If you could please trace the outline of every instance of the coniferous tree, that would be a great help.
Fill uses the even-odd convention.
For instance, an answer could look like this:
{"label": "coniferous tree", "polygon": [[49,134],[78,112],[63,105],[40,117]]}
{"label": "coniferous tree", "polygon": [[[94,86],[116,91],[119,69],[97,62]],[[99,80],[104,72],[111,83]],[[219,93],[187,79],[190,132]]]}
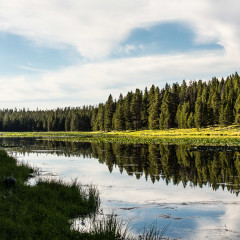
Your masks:
{"label": "coniferous tree", "polygon": [[234,110],[235,108],[235,124],[238,124],[239,126],[240,122],[240,95],[238,95],[237,100],[236,99]]}
{"label": "coniferous tree", "polygon": [[195,112],[194,116],[195,120],[195,125],[198,129],[199,128],[203,126],[203,119],[202,121],[203,117],[202,115],[203,111],[203,107],[201,95],[199,92],[196,103],[195,104]]}
{"label": "coniferous tree", "polygon": [[97,124],[96,122],[98,130],[103,131],[104,131],[104,118],[105,120],[104,115],[104,106],[101,102],[98,107],[98,112],[96,120]]}
{"label": "coniferous tree", "polygon": [[149,120],[148,118],[149,125],[149,129],[159,129],[159,124],[160,108],[161,105],[160,100],[160,94],[158,86],[155,91],[155,96],[151,103],[150,101],[149,114]]}
{"label": "coniferous tree", "polygon": [[[172,107],[171,112],[172,110],[172,115],[173,117],[176,116],[178,108],[179,100],[180,87],[178,83],[174,83],[172,86],[172,91],[171,89],[172,95]],[[173,119],[172,124],[173,122],[173,127],[176,127],[177,125],[175,119]]]}
{"label": "coniferous tree", "polygon": [[190,112],[187,122],[187,124],[188,128],[192,128],[195,127],[194,116],[193,112]]}
{"label": "coniferous tree", "polygon": [[104,127],[105,131],[111,131],[112,129],[112,121],[114,110],[114,105],[112,96],[111,93],[108,99],[108,100],[105,105],[104,120]]}
{"label": "coniferous tree", "polygon": [[179,104],[179,105],[176,118],[177,119],[178,127],[179,128],[188,128],[188,120],[189,116],[190,106],[189,102],[185,102],[185,103],[182,104],[184,105]]}
{"label": "coniferous tree", "polygon": [[9,114],[8,112],[4,114],[3,121],[3,130],[6,131],[11,131],[11,124]]}
{"label": "coniferous tree", "polygon": [[234,105],[233,100],[233,83],[231,78],[229,77],[228,76],[225,82],[223,82],[223,84],[221,92],[221,106],[219,114],[219,123],[224,126],[226,126],[230,124],[234,121],[233,110]]}
{"label": "coniferous tree", "polygon": [[176,115],[176,120],[175,118],[178,128],[181,128],[182,127],[181,120],[182,105],[183,104],[179,104],[178,107],[178,109]]}
{"label": "coniferous tree", "polygon": [[234,104],[236,100],[236,96],[234,96],[233,88],[233,84],[232,83],[231,89],[230,89],[228,94],[227,101],[229,105],[228,114],[229,114],[228,117],[228,122],[227,124],[229,125],[234,122],[235,118],[234,113]]}
{"label": "coniferous tree", "polygon": [[132,96],[132,92],[128,92],[128,93],[124,100],[124,114],[125,122],[126,130],[130,130],[133,129],[132,119],[130,107],[131,105]]}
{"label": "coniferous tree", "polygon": [[167,89],[164,94],[161,106],[161,110],[159,124],[159,128],[162,129],[168,129],[172,127],[173,127],[173,123],[175,119],[175,116],[173,116],[172,111],[172,103],[171,94]]}
{"label": "coniferous tree", "polygon": [[149,103],[150,103],[154,100],[155,96],[155,87],[156,86],[152,85],[149,91],[148,95],[149,99]]}
{"label": "coniferous tree", "polygon": [[97,121],[97,117],[98,109],[97,108],[93,109],[93,110],[91,118],[91,126],[93,131],[97,131],[98,129]]}
{"label": "coniferous tree", "polygon": [[184,79],[180,87],[179,98],[181,104],[183,104],[187,99],[187,85],[185,80]]}
{"label": "coniferous tree", "polygon": [[187,95],[189,99],[190,109],[191,112],[194,112],[195,108],[195,104],[197,97],[197,82],[195,81],[190,81],[189,86],[187,89]]}
{"label": "coniferous tree", "polygon": [[71,117],[70,126],[70,131],[78,131],[79,129],[79,118],[76,112],[73,112]]}
{"label": "coniferous tree", "polygon": [[221,105],[219,117],[219,122],[222,126],[226,126],[230,124],[231,122],[231,111],[230,104],[225,100],[224,100]]}
{"label": "coniferous tree", "polygon": [[116,109],[114,120],[114,129],[119,130],[117,131],[122,131],[126,129],[125,123],[124,112],[124,102],[122,94],[120,94],[117,104]]}
{"label": "coniferous tree", "polygon": [[233,77],[234,92],[237,94],[238,92],[239,94],[240,84],[240,77],[237,72],[236,72]]}
{"label": "coniferous tree", "polygon": [[136,89],[135,93],[133,95],[132,100],[130,106],[130,110],[132,119],[133,129],[135,129],[136,130],[141,128],[141,112],[142,96],[142,92],[138,89]]}
{"label": "coniferous tree", "polygon": [[210,109],[212,116],[212,124],[218,124],[219,122],[219,114],[221,102],[220,100],[220,96],[218,92],[216,90],[213,95],[211,101]]}
{"label": "coniferous tree", "polygon": [[141,121],[142,127],[143,129],[147,129],[148,127],[148,123],[149,111],[148,113],[149,105],[149,97],[147,88],[145,88],[144,94],[142,99],[141,110]]}
{"label": "coniferous tree", "polygon": [[70,127],[71,117],[69,116],[67,116],[65,120],[65,131],[70,131]]}
{"label": "coniferous tree", "polygon": [[201,103],[201,126],[207,126],[209,124],[209,120],[208,103],[207,105],[208,101],[208,90],[206,84],[205,85],[204,83],[203,88],[201,96],[202,94],[201,98],[202,96]]}

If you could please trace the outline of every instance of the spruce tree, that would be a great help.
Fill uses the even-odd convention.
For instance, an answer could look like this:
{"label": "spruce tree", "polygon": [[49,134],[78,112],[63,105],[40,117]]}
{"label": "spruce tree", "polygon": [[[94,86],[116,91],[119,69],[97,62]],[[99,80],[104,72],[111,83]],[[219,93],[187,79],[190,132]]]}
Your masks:
{"label": "spruce tree", "polygon": [[79,121],[78,114],[75,112],[73,112],[71,116],[70,129],[70,131],[78,131],[79,129]]}
{"label": "spruce tree", "polygon": [[212,112],[212,121],[213,119],[212,123],[214,124],[218,124],[219,122],[219,113],[221,104],[220,97],[219,93],[216,91],[215,91],[212,97],[211,102],[210,108]]}
{"label": "spruce tree", "polygon": [[180,103],[183,104],[187,99],[187,85],[185,80],[184,79],[180,87],[179,96]]}
{"label": "spruce tree", "polygon": [[221,105],[219,117],[219,121],[220,125],[225,126],[229,125],[230,123],[231,125],[231,111],[232,113],[230,105],[226,100],[224,100]]}
{"label": "spruce tree", "polygon": [[208,103],[207,105],[208,101],[208,90],[206,84],[207,83],[204,83],[203,88],[203,90],[201,96],[202,98],[201,103],[202,107],[201,114],[201,124],[202,126],[206,126],[210,123],[209,122]]}
{"label": "spruce tree", "polygon": [[123,98],[122,94],[120,94],[118,102],[117,101],[116,111],[114,115],[114,129],[118,130],[119,131],[125,130],[126,129],[125,122],[124,111]]}
{"label": "spruce tree", "polygon": [[136,131],[137,130],[141,128],[141,112],[142,96],[142,92],[138,89],[136,89],[135,93],[133,95],[132,100],[130,105],[130,109],[132,118],[133,127]]}
{"label": "spruce tree", "polygon": [[202,118],[203,120],[202,112],[203,114],[203,108],[202,104],[203,106],[202,102],[201,93],[199,93],[197,99],[196,103],[195,104],[195,112],[194,116],[195,120],[195,126],[198,128],[202,127],[203,123]]}
{"label": "spruce tree", "polygon": [[239,126],[240,122],[240,96],[239,94],[235,103],[234,110],[235,108],[235,124],[238,124]]}
{"label": "spruce tree", "polygon": [[101,102],[98,107],[98,113],[96,118],[97,126],[98,130],[103,131],[104,131],[104,106]]}
{"label": "spruce tree", "polygon": [[95,108],[91,111],[94,111],[92,112],[91,121],[91,127],[93,131],[97,131],[98,129],[97,120],[97,116],[98,110],[99,109]]}
{"label": "spruce tree", "polygon": [[190,109],[191,112],[194,112],[196,99],[197,99],[197,82],[195,81],[190,81],[187,91],[187,95],[189,99]]}
{"label": "spruce tree", "polygon": [[161,110],[159,124],[159,128],[162,129],[168,129],[172,127],[173,127],[173,121],[175,120],[175,116],[173,116],[172,109],[172,104],[171,93],[169,91],[165,91],[162,102],[161,106]]}
{"label": "spruce tree", "polygon": [[[171,89],[172,97],[172,107],[171,112],[172,110],[172,116],[176,116],[177,110],[178,110],[179,98],[180,87],[178,83],[174,83],[172,86],[172,91]],[[173,127],[176,127],[177,125],[175,119],[173,119]]]}
{"label": "spruce tree", "polygon": [[187,124],[188,128],[192,128],[195,127],[194,116],[193,112],[190,112],[187,122]]}
{"label": "spruce tree", "polygon": [[68,115],[65,119],[65,131],[70,131],[70,125],[71,117],[69,116]]}
{"label": "spruce tree", "polygon": [[148,119],[149,115],[148,111],[149,107],[149,100],[148,91],[146,87],[144,93],[142,100],[141,109],[141,121],[142,127],[143,129],[147,129],[148,127]]}
{"label": "spruce tree", "polygon": [[132,118],[130,109],[132,97],[132,92],[128,92],[128,93],[124,100],[124,114],[125,122],[126,130],[128,130],[133,129]]}
{"label": "spruce tree", "polygon": [[114,110],[114,105],[112,95],[110,94],[107,101],[105,105],[104,120],[104,130],[107,131],[111,131],[112,129],[112,121]]}
{"label": "spruce tree", "polygon": [[182,104],[180,104],[179,103],[178,108],[176,115],[176,119],[175,120],[177,124],[178,128],[182,128],[181,116],[182,108]]}
{"label": "spruce tree", "polygon": [[185,102],[185,103],[182,104],[184,105],[179,104],[179,105],[176,117],[177,123],[179,128],[188,128],[188,120],[190,108],[190,106],[189,102]]}
{"label": "spruce tree", "polygon": [[159,129],[159,125],[160,109],[161,104],[160,101],[160,94],[158,86],[155,91],[155,95],[153,100],[150,103],[149,112],[149,116],[148,120],[149,124],[149,129]]}
{"label": "spruce tree", "polygon": [[[152,103],[153,103],[155,96],[155,87],[156,86],[152,85],[149,91],[148,96],[148,103],[149,101],[148,110],[148,117],[150,115],[151,109],[150,108]],[[158,90],[159,92],[159,89]]]}

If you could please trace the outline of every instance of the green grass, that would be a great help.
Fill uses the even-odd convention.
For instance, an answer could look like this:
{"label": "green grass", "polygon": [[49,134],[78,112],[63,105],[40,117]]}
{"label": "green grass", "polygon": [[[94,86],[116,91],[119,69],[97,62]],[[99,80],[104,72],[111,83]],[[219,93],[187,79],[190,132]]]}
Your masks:
{"label": "green grass", "polygon": [[150,240],[159,240],[163,239],[163,235],[166,231],[168,227],[168,226],[164,227],[163,229],[159,229],[157,225],[158,224],[153,224],[148,227],[144,228],[141,234],[136,234],[136,236],[132,236],[129,226],[129,224],[125,222],[118,218],[117,217],[114,213],[110,215],[102,216],[104,217],[99,220],[93,219],[93,220],[90,226],[89,233],[93,238],[95,240]]}
{"label": "green grass", "polygon": [[156,144],[160,143],[167,144],[186,144],[198,146],[200,145],[229,146],[240,146],[240,127],[236,125],[226,127],[212,126],[207,128],[195,129],[197,128],[189,129],[181,129],[159,130],[124,131],[120,132],[115,131],[109,132],[7,132],[9,133],[3,132],[1,133],[1,137],[34,137],[57,141],[82,142],[104,142],[131,143],[143,143]]}
{"label": "green grass", "polygon": [[[0,150],[0,234],[0,239],[80,239],[81,234],[77,231],[69,230],[72,224],[71,219],[87,214],[94,213],[99,208],[99,196],[97,191],[92,187],[88,190],[83,190],[83,188],[75,182],[71,184],[66,184],[59,180],[40,181],[34,186],[28,186],[24,183],[28,178],[30,174],[34,173],[34,170],[25,165],[17,165],[14,158],[7,156],[6,152]],[[11,175],[16,178],[16,185],[10,189],[8,189],[4,186],[3,182],[6,177]]]}
{"label": "green grass", "polygon": [[[74,180],[70,185],[60,180],[39,180],[35,186],[29,186],[25,184],[26,180],[37,172],[29,166],[17,163],[16,159],[8,156],[5,151],[0,151],[0,239],[3,240],[64,240],[78,239],[103,240],[134,240],[125,224],[113,215],[106,217],[100,221],[93,221],[92,226],[87,233],[73,228],[72,229],[73,219],[86,216],[90,216],[98,211],[100,202],[98,190],[91,186],[87,189],[82,187]],[[138,239],[145,240],[162,239],[156,230],[153,235],[145,234],[140,235]],[[16,184],[10,188],[4,185],[4,180],[10,176],[16,177]]]}

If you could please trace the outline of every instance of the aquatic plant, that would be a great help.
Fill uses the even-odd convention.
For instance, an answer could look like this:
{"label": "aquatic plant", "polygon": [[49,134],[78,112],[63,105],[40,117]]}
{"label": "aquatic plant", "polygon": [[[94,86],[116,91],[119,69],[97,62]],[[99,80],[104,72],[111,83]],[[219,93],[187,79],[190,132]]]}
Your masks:
{"label": "aquatic plant", "polygon": [[154,223],[147,227],[147,226],[143,229],[141,230],[139,234],[133,234],[132,231],[129,226],[130,226],[130,222],[124,221],[121,219],[113,212],[113,213],[105,215],[103,214],[97,216],[97,218],[93,217],[90,221],[89,227],[87,232],[85,232],[85,236],[91,235],[90,236],[94,237],[90,239],[103,240],[159,240],[163,239],[163,235],[166,231],[168,227],[169,226],[167,226],[162,229],[161,229]]}
{"label": "aquatic plant", "polygon": [[154,223],[147,227],[146,226],[143,228],[143,232],[142,234],[138,236],[138,240],[158,240],[163,239],[163,236],[167,230],[168,229],[168,225],[166,226],[162,229],[161,229],[157,226],[157,222]]}
{"label": "aquatic plant", "polygon": [[137,143],[156,144],[160,143],[169,144],[186,144],[198,146],[198,145],[215,146],[240,146],[240,129],[238,125],[227,126],[229,127],[213,126],[204,128],[180,129],[158,130],[123,131],[101,132],[102,131],[96,132],[21,132],[23,133],[15,132],[8,133],[4,132],[2,133],[1,137],[35,137],[40,139],[46,139],[50,141],[58,141],[81,142],[114,142],[127,144],[130,143]]}

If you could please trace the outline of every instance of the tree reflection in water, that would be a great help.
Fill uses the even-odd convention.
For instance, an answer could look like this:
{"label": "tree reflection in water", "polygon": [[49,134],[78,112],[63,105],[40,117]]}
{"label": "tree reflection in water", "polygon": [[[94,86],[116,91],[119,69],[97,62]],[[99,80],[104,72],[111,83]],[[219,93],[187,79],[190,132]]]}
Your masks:
{"label": "tree reflection in water", "polygon": [[33,139],[22,139],[22,140],[11,138],[6,139],[2,138],[0,141],[0,145],[7,146],[16,147],[24,154],[41,149],[42,152],[51,150],[51,153],[67,156],[78,156],[90,158],[97,158],[99,163],[107,165],[110,172],[112,172],[114,166],[118,166],[120,172],[126,171],[129,175],[133,175],[138,179],[144,177],[147,181],[151,180],[154,183],[162,179],[167,183],[179,184],[182,183],[184,187],[189,183],[193,186],[197,186],[202,187],[206,185],[210,186],[214,191],[219,188],[226,189],[238,196],[240,189],[240,148],[234,147],[194,147],[183,145],[158,145],[136,144],[102,143],[84,143],[45,141],[37,141]]}

